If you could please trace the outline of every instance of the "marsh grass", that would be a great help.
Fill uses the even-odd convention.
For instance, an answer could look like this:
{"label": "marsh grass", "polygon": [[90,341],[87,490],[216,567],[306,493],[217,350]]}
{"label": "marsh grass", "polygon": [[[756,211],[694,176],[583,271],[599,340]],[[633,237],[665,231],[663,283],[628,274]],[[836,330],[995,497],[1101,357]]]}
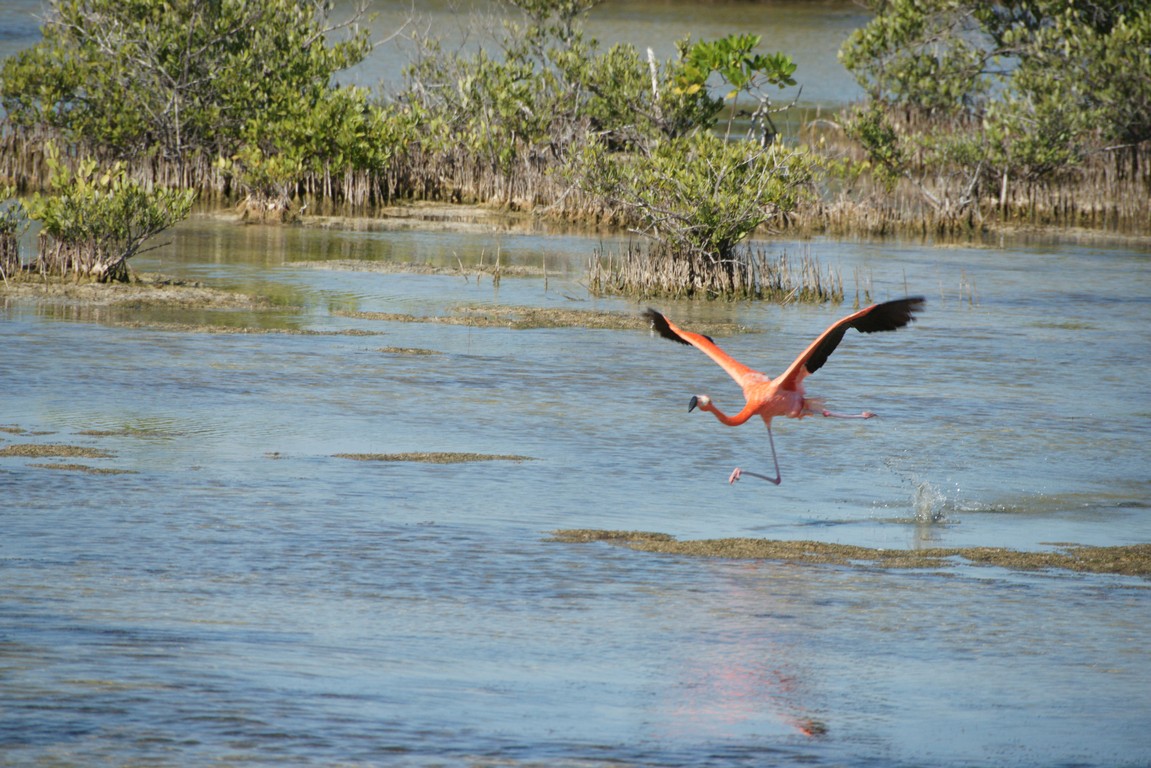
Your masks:
{"label": "marsh grass", "polygon": [[151,321],[126,321],[110,320],[108,324],[117,327],[181,333],[191,333],[221,335],[276,335],[334,337],[367,337],[385,335],[381,332],[361,329],[320,330],[312,329],[266,327],[256,327],[241,325],[192,324],[186,323]]}
{"label": "marsh grass", "polygon": [[[970,190],[974,203],[961,209],[952,203],[969,193],[970,177],[921,156],[913,157],[914,179],[899,179],[893,187],[870,170],[843,180],[830,176],[817,198],[801,203],[787,216],[788,231],[846,236],[900,234],[957,235],[974,230],[1035,226],[1078,227],[1130,234],[1151,233],[1151,142],[1117,150],[1101,146],[1076,167],[1046,178],[1014,178],[1010,174],[986,172]],[[416,144],[399,151],[377,171],[350,171],[334,176],[329,170],[301,176],[291,192],[305,219],[318,215],[378,216],[397,203],[430,202],[479,205],[492,210],[533,212],[544,218],[611,224],[619,214],[596,196],[562,181],[562,159],[527,151],[506,167],[498,168],[455,147],[432,151]],[[241,196],[213,158],[196,154],[176,164],[151,156],[128,164],[129,175],[147,188],[196,189],[203,206],[237,206]],[[43,147],[62,138],[49,129],[22,131],[0,127],[0,177],[11,179],[22,193],[44,189],[50,176]],[[796,128],[797,140],[829,164],[849,162],[861,169],[865,153],[843,130],[846,115],[816,112]],[[969,126],[940,122],[929,130],[938,135],[961,132]],[[96,156],[96,160],[108,165],[118,158]],[[909,123],[904,130],[927,130],[925,126]],[[65,159],[72,164],[81,159],[78,153]]]}
{"label": "marsh grass", "polygon": [[25,270],[0,283],[0,294],[13,297],[35,299],[49,303],[82,305],[90,307],[117,306],[126,308],[171,307],[260,310],[276,308],[277,304],[266,297],[215,288],[196,281],[181,280],[155,274],[133,272],[127,282],[100,283],[91,278],[42,274]]}
{"label": "marsh grass", "polygon": [[785,251],[772,258],[764,249],[749,246],[737,249],[731,258],[721,259],[703,254],[685,254],[669,251],[654,243],[645,247],[631,243],[621,254],[597,248],[589,264],[589,289],[593,295],[620,295],[639,298],[683,299],[688,298],[768,300],[779,304],[842,302],[844,297],[843,280],[839,273],[829,268],[825,270],[809,252],[795,260]]}
{"label": "marsh grass", "polygon": [[799,141],[816,149],[829,168],[838,165],[863,171],[845,178],[830,174],[827,187],[818,199],[800,207],[789,222],[794,229],[843,236],[876,235],[961,235],[974,231],[1038,227],[1083,228],[1113,233],[1146,235],[1151,232],[1151,142],[1121,147],[1098,146],[1087,149],[1080,163],[1040,175],[1013,174],[1005,170],[966,167],[942,160],[930,149],[978,132],[978,126],[959,118],[925,118],[893,112],[889,115],[901,136],[931,136],[931,141],[908,142],[908,176],[893,181],[867,169],[864,149],[844,131],[849,112],[825,116],[813,114],[798,128]]}

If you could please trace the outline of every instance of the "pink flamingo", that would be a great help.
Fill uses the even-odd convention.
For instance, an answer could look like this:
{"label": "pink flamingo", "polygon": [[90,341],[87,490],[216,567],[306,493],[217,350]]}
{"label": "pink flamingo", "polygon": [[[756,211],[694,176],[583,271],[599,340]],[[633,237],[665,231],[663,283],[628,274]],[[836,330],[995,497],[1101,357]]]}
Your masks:
{"label": "pink flamingo", "polygon": [[643,316],[651,322],[651,328],[664,338],[695,347],[706,354],[726,371],[742,388],[746,403],[738,414],[729,416],[722,412],[707,395],[694,395],[689,402],[689,412],[697,408],[714,414],[719,421],[729,426],[739,426],[758,414],[766,424],[775,468],[775,478],[736,468],[729,477],[729,483],[734,483],[745,475],[756,477],[778,485],[782,481],[771,431],[772,417],[785,416],[798,419],[817,413],[826,417],[867,419],[876,415],[868,410],[856,415],[837,414],[824,409],[819,401],[805,399],[802,380],[822,367],[850,327],[864,333],[892,331],[906,326],[924,306],[924,297],[909,297],[869,306],[841,319],[829,327],[796,358],[782,375],[774,379],[739,362],[718,347],[710,337],[681,329],[656,310],[648,308]]}

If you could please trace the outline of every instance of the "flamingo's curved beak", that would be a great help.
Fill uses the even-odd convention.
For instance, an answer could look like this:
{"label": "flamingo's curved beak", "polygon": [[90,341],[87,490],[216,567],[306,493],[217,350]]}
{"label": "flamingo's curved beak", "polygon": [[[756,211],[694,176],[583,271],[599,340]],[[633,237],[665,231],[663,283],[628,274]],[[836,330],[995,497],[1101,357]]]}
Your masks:
{"label": "flamingo's curved beak", "polygon": [[692,396],[689,402],[689,406],[688,411],[689,413],[697,407],[698,403],[698,396]]}

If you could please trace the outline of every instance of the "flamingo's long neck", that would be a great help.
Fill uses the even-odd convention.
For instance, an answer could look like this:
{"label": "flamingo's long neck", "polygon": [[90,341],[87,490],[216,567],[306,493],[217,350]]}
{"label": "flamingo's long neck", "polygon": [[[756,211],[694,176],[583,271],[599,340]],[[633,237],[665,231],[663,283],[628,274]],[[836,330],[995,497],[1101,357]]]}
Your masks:
{"label": "flamingo's long neck", "polygon": [[755,413],[755,409],[749,406],[744,408],[740,413],[734,416],[729,416],[724,413],[712,402],[709,402],[705,405],[701,404],[700,409],[714,414],[717,419],[724,424],[730,426],[738,426],[744,424]]}

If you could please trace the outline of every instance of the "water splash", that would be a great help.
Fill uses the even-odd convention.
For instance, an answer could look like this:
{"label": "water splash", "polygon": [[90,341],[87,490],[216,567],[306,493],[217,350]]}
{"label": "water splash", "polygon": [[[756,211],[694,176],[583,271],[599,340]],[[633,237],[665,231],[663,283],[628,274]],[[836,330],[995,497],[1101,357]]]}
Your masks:
{"label": "water splash", "polygon": [[915,518],[917,522],[934,524],[946,522],[947,518],[945,511],[946,499],[945,493],[929,482],[912,479],[913,491],[912,505]]}
{"label": "water splash", "polygon": [[944,491],[929,481],[922,479],[918,471],[901,465],[908,460],[906,453],[902,458],[890,457],[884,462],[888,468],[900,478],[901,482],[909,486],[911,490],[911,507],[913,518],[917,524],[936,525],[950,522],[946,512],[947,507],[954,506]]}

